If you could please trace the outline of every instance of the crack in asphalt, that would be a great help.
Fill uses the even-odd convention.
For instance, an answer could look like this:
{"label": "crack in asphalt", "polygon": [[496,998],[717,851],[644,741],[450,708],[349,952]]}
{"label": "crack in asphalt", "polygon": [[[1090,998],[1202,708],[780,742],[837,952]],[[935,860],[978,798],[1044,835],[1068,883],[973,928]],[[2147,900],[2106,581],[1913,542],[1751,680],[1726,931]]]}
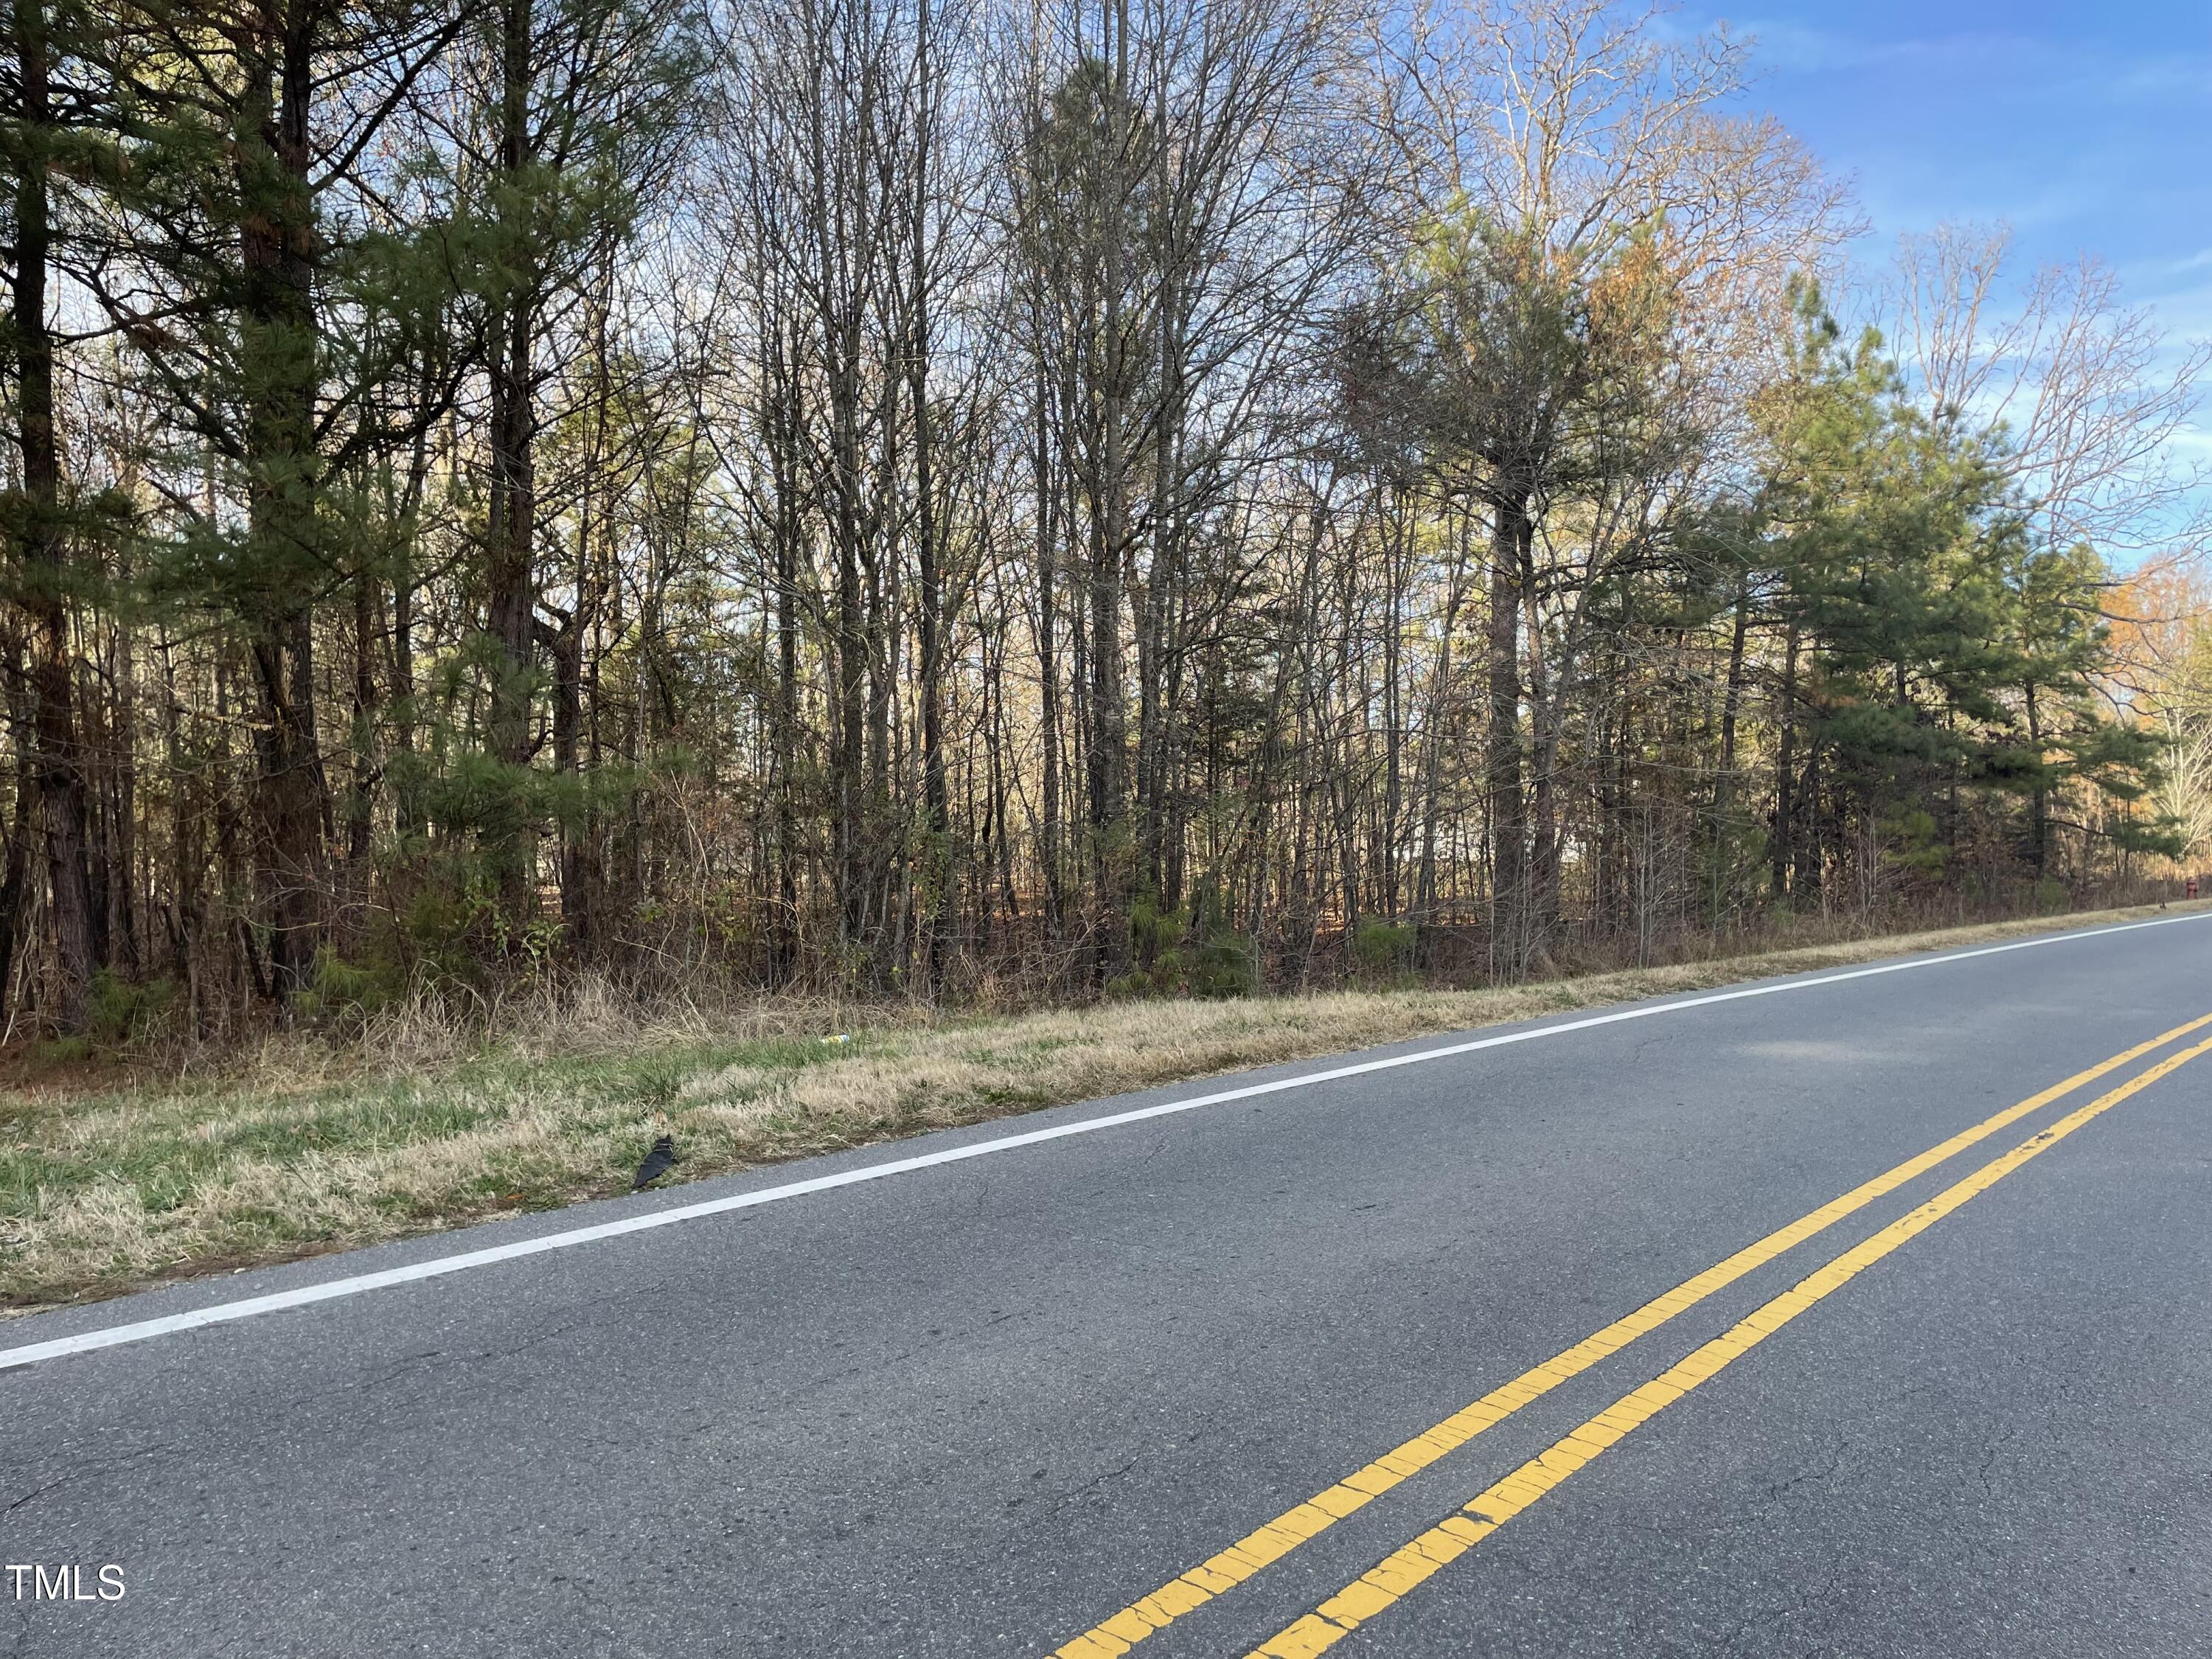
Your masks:
{"label": "crack in asphalt", "polygon": [[7,1504],[0,1514],[11,1514],[47,1494],[67,1486],[104,1479],[136,1462],[163,1454],[173,1454],[176,1449],[167,1443],[156,1443],[80,1465]]}
{"label": "crack in asphalt", "polygon": [[1139,1453],[1119,1468],[1103,1472],[1081,1486],[1060,1493],[1043,1510],[1048,1516],[1057,1515],[1061,1510],[1089,1495],[1102,1486],[1125,1475],[1144,1461],[1144,1454]]}
{"label": "crack in asphalt", "polygon": [[1824,1466],[1802,1470],[1786,1480],[1772,1485],[1760,1506],[1762,1510],[1780,1503],[1801,1486],[1826,1480],[1838,1472],[1850,1445],[1848,1436],[1838,1435],[1828,1451]]}

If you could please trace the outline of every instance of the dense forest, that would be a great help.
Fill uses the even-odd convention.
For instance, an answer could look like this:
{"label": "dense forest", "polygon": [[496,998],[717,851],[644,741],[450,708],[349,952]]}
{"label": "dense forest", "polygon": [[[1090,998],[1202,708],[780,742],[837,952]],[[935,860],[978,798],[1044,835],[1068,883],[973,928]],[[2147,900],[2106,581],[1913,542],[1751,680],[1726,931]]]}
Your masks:
{"label": "dense forest", "polygon": [[1907,240],[1880,270],[1846,263],[1862,230],[1848,189],[1756,106],[1748,43],[1597,0],[10,0],[0,82],[8,317],[0,342],[0,674],[9,750],[0,775],[0,992],[15,1035],[166,1028],[214,1038],[369,1006],[421,986],[599,973],[647,994],[700,982],[986,1003],[1527,974],[1828,918],[1859,922],[2048,908],[2167,869],[2212,830],[2212,656],[2197,634],[2197,480],[2173,463],[2206,354],[2163,337],[2099,264],[2018,271],[2002,234],[1957,227]]}

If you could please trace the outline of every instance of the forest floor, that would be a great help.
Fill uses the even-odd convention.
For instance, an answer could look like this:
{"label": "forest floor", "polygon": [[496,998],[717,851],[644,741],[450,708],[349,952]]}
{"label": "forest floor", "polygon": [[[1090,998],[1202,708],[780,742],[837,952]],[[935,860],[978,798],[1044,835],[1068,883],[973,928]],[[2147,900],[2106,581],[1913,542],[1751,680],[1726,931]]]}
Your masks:
{"label": "forest floor", "polygon": [[2141,918],[2166,907],[2149,906],[1865,939],[1495,988],[1371,990],[1211,1001],[1138,1001],[995,1018],[769,1001],[720,1014],[689,1008],[644,1017],[600,986],[572,991],[535,1023],[491,1042],[386,1031],[379,1042],[347,1045],[295,1036],[210,1064],[163,1068],[95,1061],[45,1066],[20,1054],[0,1069],[0,1317],[185,1278],[314,1255],[623,1192],[656,1133],[672,1133],[681,1160],[668,1180],[686,1180],[1138,1089],[1431,1035],[1899,954]]}

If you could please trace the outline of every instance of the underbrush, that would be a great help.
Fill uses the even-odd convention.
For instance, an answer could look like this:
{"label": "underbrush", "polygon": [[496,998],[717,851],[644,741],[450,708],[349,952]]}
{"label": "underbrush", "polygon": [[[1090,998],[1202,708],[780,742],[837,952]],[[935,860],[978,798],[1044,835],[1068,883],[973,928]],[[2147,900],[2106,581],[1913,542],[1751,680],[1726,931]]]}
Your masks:
{"label": "underbrush", "polygon": [[[191,1045],[121,1059],[17,1050],[0,1074],[0,1308],[18,1310],[179,1276],[317,1253],[618,1192],[655,1134],[672,1133],[690,1178],[1147,1086],[1610,1002],[2048,929],[2050,920],[2028,920],[1899,938],[1852,939],[1496,988],[1453,989],[1402,985],[1395,938],[1362,943],[1384,988],[1268,997],[1129,997],[1078,1009],[950,1015],[912,1004],[857,1006],[824,998],[637,994],[596,976],[527,986],[494,997],[422,988],[367,1014],[349,1031],[270,1036],[246,1050]],[[2142,908],[2077,915],[2059,925],[2081,927],[2153,913]]]}

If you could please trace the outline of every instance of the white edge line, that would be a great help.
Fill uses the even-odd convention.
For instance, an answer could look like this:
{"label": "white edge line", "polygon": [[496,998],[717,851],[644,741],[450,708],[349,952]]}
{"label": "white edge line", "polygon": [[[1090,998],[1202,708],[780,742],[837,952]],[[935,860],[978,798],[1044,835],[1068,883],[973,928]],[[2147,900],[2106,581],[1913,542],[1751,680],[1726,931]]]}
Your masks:
{"label": "white edge line", "polygon": [[1200,1109],[1468,1054],[1681,1011],[2146,928],[2212,919],[2203,913],[2072,932],[1638,1006],[1215,1092],[1066,1123],[423,1261],[0,1351],[0,1370],[322,1302],[881,1179]]}

